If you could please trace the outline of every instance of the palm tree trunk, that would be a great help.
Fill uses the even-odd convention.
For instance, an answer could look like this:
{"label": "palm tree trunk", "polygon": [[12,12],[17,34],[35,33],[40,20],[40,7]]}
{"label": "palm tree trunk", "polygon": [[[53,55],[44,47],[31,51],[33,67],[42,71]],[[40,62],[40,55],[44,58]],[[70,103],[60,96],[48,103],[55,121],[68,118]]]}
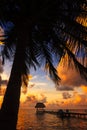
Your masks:
{"label": "palm tree trunk", "polygon": [[21,63],[22,65],[21,60],[22,62],[21,57],[22,56],[21,53],[20,54],[19,49],[17,49],[16,52],[12,68],[11,73],[7,87],[6,91],[2,105],[1,110],[0,125],[0,130],[7,130],[5,129],[12,130],[16,130],[17,121],[18,115],[19,106],[20,102],[20,92],[22,80],[21,82]]}

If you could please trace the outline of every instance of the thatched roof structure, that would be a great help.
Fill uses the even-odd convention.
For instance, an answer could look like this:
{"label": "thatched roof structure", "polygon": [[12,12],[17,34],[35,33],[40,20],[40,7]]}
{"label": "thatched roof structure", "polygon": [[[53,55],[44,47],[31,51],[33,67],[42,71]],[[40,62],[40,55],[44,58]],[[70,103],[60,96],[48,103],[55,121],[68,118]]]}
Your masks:
{"label": "thatched roof structure", "polygon": [[44,108],[47,107],[43,104],[45,103],[40,103],[40,102],[36,104],[35,108]]}

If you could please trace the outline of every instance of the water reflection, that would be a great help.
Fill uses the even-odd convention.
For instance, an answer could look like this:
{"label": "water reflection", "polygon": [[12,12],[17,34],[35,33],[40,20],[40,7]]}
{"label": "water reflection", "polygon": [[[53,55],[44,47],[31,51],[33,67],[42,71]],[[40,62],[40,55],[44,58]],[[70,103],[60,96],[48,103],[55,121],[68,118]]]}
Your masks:
{"label": "water reflection", "polygon": [[38,121],[42,121],[43,119],[43,122],[45,118],[45,114],[36,114],[36,120]]}
{"label": "water reflection", "polygon": [[19,111],[19,115],[17,129],[20,130],[80,130],[84,129],[82,130],[87,130],[87,120],[85,120],[74,118],[64,118],[62,119],[55,115],[46,113],[41,115],[37,114],[36,113],[34,110],[28,110],[24,109]]}
{"label": "water reflection", "polygon": [[66,119],[61,119],[62,124],[62,128],[64,128],[68,130],[72,130],[71,127],[71,122],[70,118],[64,118]]}

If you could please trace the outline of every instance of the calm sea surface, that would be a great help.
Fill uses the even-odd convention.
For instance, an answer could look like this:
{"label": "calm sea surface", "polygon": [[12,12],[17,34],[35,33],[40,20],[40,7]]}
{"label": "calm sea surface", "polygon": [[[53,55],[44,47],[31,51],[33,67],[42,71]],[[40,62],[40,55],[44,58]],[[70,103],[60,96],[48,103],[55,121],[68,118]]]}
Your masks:
{"label": "calm sea surface", "polygon": [[19,114],[18,122],[17,126],[17,130],[87,130],[87,119],[70,118],[68,120],[67,118],[63,119],[63,120],[58,117],[58,116],[50,114],[45,113],[44,115],[36,115],[35,110],[25,109],[20,109]]}

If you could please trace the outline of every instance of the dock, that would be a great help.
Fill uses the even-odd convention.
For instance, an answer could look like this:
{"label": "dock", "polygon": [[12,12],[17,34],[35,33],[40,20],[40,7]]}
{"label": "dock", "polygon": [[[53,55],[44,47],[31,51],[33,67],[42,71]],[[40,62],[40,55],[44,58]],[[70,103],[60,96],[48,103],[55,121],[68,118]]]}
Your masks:
{"label": "dock", "polygon": [[72,112],[66,113],[68,112],[64,112],[64,117],[73,117],[80,118],[87,119],[87,113],[82,113]]}
{"label": "dock", "polygon": [[49,111],[45,110],[45,113],[57,115],[59,113],[56,111]]}
{"label": "dock", "polygon": [[87,113],[85,112],[80,113],[82,112],[69,112],[61,111],[63,112],[53,111],[45,111],[45,113],[52,114],[56,115],[60,117],[65,118],[65,117],[70,118],[75,117],[76,118],[87,119]]}

